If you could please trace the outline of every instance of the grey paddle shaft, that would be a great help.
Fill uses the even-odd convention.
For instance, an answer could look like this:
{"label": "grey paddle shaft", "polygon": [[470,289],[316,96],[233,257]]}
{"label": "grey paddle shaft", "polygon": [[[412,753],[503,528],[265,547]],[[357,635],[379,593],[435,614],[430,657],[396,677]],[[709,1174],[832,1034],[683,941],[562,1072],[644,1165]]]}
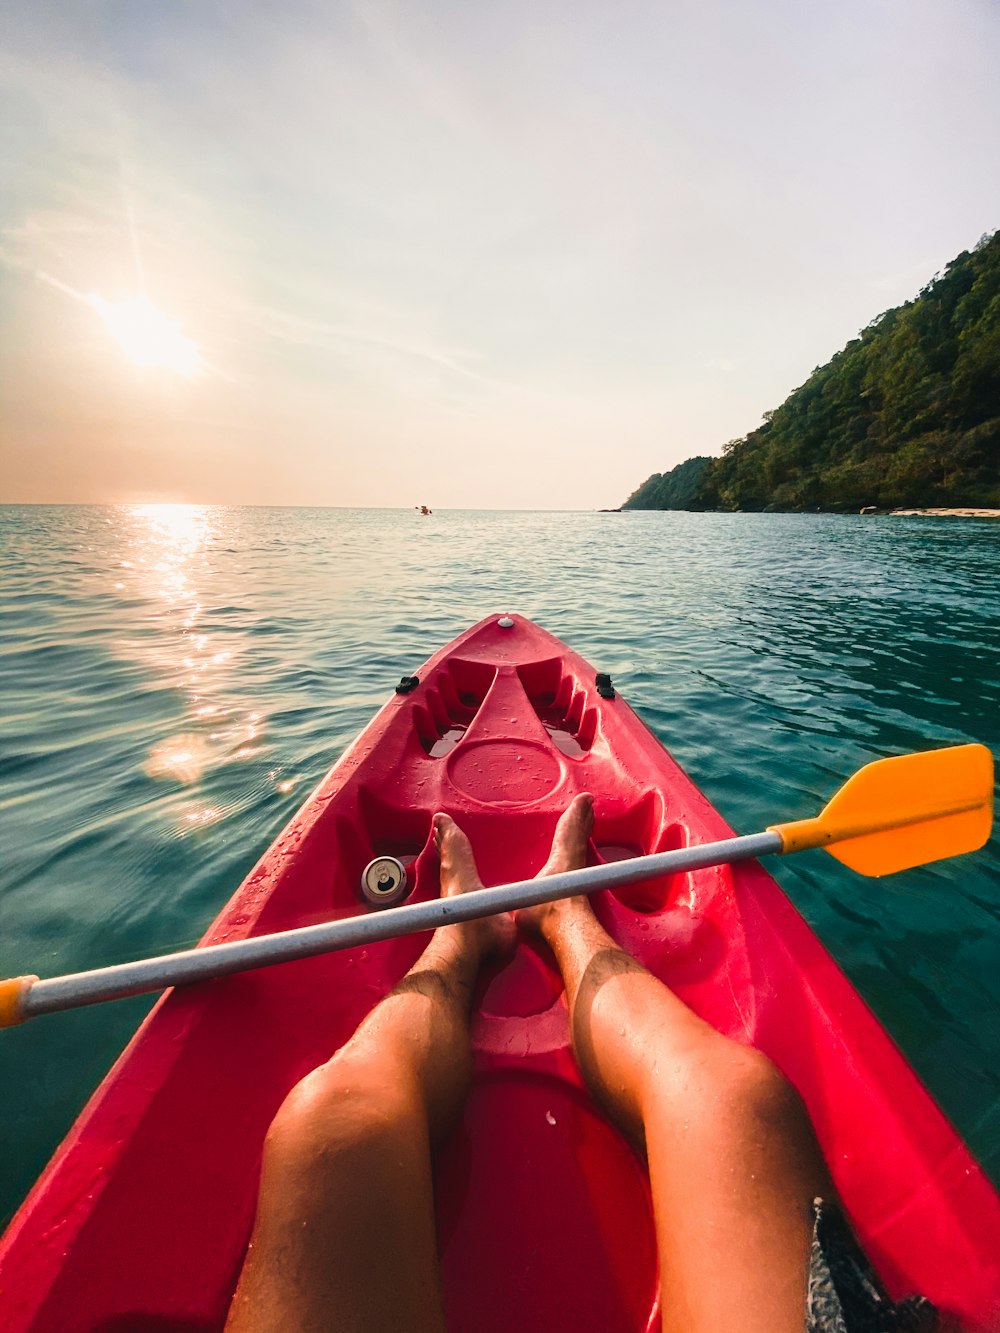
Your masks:
{"label": "grey paddle shaft", "polygon": [[606,888],[614,888],[673,872],[691,870],[782,851],[782,841],[778,833],[766,832],[508,884],[268,935],[228,942],[32,983],[19,1002],[23,1018],[210,979],[241,971],[380,941]]}

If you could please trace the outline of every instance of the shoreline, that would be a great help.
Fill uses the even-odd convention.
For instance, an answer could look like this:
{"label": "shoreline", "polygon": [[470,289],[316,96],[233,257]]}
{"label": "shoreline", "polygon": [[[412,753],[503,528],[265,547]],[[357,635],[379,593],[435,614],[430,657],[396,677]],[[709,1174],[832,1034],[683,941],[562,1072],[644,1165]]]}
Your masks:
{"label": "shoreline", "polygon": [[889,516],[954,517],[988,519],[1000,519],[1000,509],[966,507],[946,508],[923,508],[895,509],[887,511]]}

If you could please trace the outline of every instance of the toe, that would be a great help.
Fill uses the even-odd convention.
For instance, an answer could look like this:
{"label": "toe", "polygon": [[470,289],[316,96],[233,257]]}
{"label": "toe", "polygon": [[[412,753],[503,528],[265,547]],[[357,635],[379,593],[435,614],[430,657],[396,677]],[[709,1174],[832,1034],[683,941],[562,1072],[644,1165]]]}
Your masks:
{"label": "toe", "polygon": [[562,868],[571,868],[567,863],[572,861],[574,869],[586,863],[587,843],[593,827],[593,796],[586,792],[576,796],[560,817],[555,831],[550,862],[558,862]]}
{"label": "toe", "polygon": [[453,828],[457,827],[452,819],[445,812],[438,812],[433,815],[431,823],[431,830],[433,839],[436,847],[440,850],[442,840],[446,832]]}
{"label": "toe", "polygon": [[468,838],[459,826],[446,814],[439,812],[433,816],[432,826],[440,862],[442,891],[447,894],[460,892],[481,886],[472,848]]}

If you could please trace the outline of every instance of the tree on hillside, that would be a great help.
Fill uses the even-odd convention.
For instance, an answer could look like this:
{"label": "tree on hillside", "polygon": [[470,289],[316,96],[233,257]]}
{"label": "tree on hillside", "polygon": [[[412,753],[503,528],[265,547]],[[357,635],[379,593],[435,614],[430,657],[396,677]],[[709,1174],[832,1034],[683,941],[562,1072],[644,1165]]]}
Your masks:
{"label": "tree on hillside", "polygon": [[649,478],[626,503],[627,507],[678,507],[753,510],[857,509],[864,506],[979,505],[1000,507],[1000,234],[985,235],[973,251],[960,254],[909,303],[880,314],[825,365],[820,367],[751,433],[726,445],[720,458],[699,464],[697,489],[680,505],[662,503],[667,481],[689,465]]}
{"label": "tree on hillside", "polygon": [[699,456],[687,460],[665,474],[655,473],[626,500],[622,507],[626,509],[696,509],[705,507],[697,501],[704,472],[713,460],[707,456]]}

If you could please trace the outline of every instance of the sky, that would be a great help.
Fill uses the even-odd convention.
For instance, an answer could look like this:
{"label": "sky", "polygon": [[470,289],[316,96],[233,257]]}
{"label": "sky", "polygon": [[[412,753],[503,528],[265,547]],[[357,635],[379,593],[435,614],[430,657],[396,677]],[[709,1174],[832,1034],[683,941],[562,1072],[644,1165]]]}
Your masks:
{"label": "sky", "polygon": [[912,297],[955,256],[1000,225],[1000,4],[997,0],[802,0],[422,1],[418,4],[235,0],[0,0],[0,502],[167,502],[576,509],[617,505],[649,475],[743,435],[881,311]]}

